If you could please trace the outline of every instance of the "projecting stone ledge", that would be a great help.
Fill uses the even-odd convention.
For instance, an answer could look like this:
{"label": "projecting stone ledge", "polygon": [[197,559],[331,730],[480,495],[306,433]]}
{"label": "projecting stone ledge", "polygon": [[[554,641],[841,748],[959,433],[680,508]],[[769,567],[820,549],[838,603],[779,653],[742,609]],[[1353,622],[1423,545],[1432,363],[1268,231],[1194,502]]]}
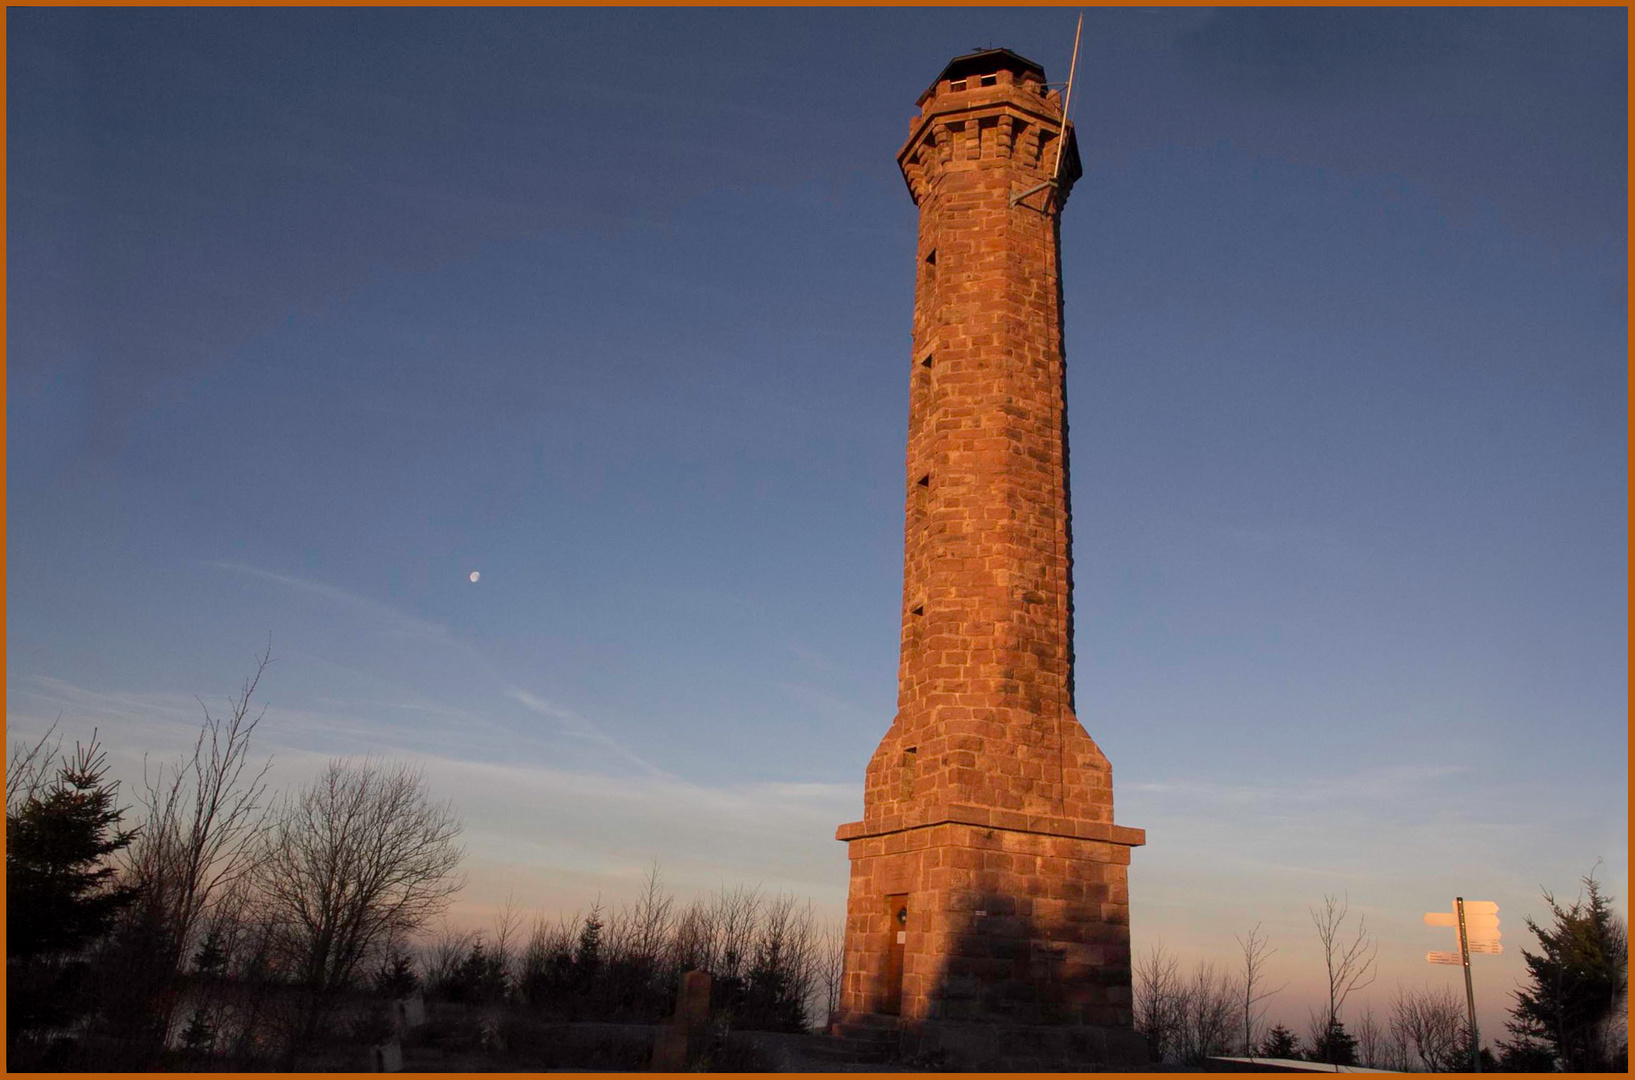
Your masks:
{"label": "projecting stone ledge", "polygon": [[963,824],[1076,839],[1094,840],[1131,847],[1145,845],[1145,829],[1065,817],[1030,815],[1008,810],[958,805],[933,808],[931,813],[906,821],[899,815],[888,815],[876,823],[861,821],[843,824],[837,828],[836,839],[843,842],[945,824]]}

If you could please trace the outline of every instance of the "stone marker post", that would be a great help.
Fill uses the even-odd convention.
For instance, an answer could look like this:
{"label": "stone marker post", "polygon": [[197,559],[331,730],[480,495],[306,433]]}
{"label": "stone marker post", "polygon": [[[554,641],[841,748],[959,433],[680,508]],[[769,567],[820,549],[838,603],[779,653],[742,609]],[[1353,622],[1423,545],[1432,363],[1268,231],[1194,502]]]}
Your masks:
{"label": "stone marker post", "polygon": [[681,976],[675,1013],[669,1022],[662,1026],[656,1033],[652,1066],[654,1072],[679,1072],[685,1068],[689,1049],[696,1046],[708,1022],[711,987],[711,978],[708,972],[701,970],[691,970]]}

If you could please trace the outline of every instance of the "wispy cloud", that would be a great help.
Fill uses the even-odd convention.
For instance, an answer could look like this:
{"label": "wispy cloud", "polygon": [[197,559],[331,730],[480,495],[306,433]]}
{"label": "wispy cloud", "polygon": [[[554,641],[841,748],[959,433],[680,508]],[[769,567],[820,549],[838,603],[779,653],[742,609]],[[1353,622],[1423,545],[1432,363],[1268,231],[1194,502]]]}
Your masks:
{"label": "wispy cloud", "polygon": [[37,737],[60,716],[71,738],[89,734],[90,729],[138,723],[164,741],[186,737],[189,743],[203,716],[203,709],[197,696],[180,692],[99,691],[81,687],[54,677],[37,675],[8,678],[7,734],[13,739]]}
{"label": "wispy cloud", "polygon": [[861,808],[861,785],[744,783],[711,786],[663,775],[634,777],[554,769],[548,766],[474,762],[444,758],[423,760],[428,775],[463,808],[472,852],[495,863],[540,865],[604,872],[620,867],[633,872],[659,857],[672,881],[707,887],[726,881],[741,881],[841,898],[846,880],[845,848],[833,840],[834,828]]}
{"label": "wispy cloud", "polygon": [[[621,896],[655,857],[663,863],[667,880],[684,893],[739,882],[798,892],[838,911],[847,879],[844,847],[833,840],[834,828],[861,810],[860,784],[730,782],[701,784],[656,768],[603,735],[577,713],[512,686],[511,697],[536,715],[549,716],[573,737],[596,744],[641,767],[640,773],[569,767],[537,758],[550,751],[535,738],[511,730],[474,710],[436,709],[413,724],[384,725],[337,702],[314,708],[269,708],[255,744],[256,753],[274,758],[273,786],[290,791],[308,782],[331,756],[370,756],[406,761],[422,769],[435,796],[450,799],[465,823],[465,842],[471,856],[472,896],[504,895],[512,882],[527,905],[550,911],[605,889],[611,898]],[[55,679],[22,677],[9,686],[10,733],[16,738],[42,733],[61,711],[69,740],[98,726],[118,777],[131,785],[141,780],[145,756],[161,762],[190,747],[200,716],[198,703],[185,693],[90,690]],[[482,759],[498,747],[510,748],[511,760]]]}
{"label": "wispy cloud", "polygon": [[673,775],[653,765],[630,750],[596,726],[573,711],[543,700],[532,694],[515,686],[508,686],[505,691],[507,696],[534,712],[558,721],[565,733],[604,746],[626,760],[635,764],[656,776],[673,777]]}
{"label": "wispy cloud", "polygon": [[[448,648],[468,658],[474,664],[476,677],[491,690],[535,713],[555,720],[560,734],[607,750],[617,762],[634,765],[652,776],[670,775],[628,748],[591,720],[508,682],[476,648],[458,639],[448,627],[335,586],[228,561],[215,561],[208,565],[284,586],[358,613],[387,628],[386,632]],[[457,722],[461,738],[469,739],[474,732],[483,732],[494,738],[539,744],[537,739],[477,710],[450,705],[427,698],[378,675],[345,668],[322,656],[309,656],[309,661],[391,690],[400,703],[375,703],[378,708],[411,710]],[[330,723],[309,714],[307,720],[324,725],[324,735],[358,737],[370,731],[379,734],[379,722],[360,718],[351,723]],[[446,728],[437,734],[448,735],[453,728]],[[344,708],[347,702],[333,701]],[[352,705],[365,703],[359,698]]]}
{"label": "wispy cloud", "polygon": [[1310,804],[1389,800],[1422,792],[1439,781],[1472,771],[1468,765],[1443,765],[1401,764],[1341,774],[1304,777],[1284,782],[1271,781],[1249,784],[1231,784],[1192,778],[1162,781],[1126,782],[1119,785],[1121,792],[1163,796],[1172,801],[1243,805]]}
{"label": "wispy cloud", "polygon": [[1295,526],[1261,527],[1215,525],[1203,527],[1205,532],[1246,547],[1286,555],[1293,552],[1320,559],[1330,559],[1355,555],[1359,550],[1356,543],[1320,530]]}
{"label": "wispy cloud", "polygon": [[821,716],[851,720],[860,719],[879,719],[874,714],[855,704],[813,687],[795,683],[777,682],[775,686],[793,699]]}
{"label": "wispy cloud", "polygon": [[460,640],[444,625],[406,613],[394,607],[328,584],[278,573],[230,561],[212,560],[205,565],[273,582],[329,601],[367,615],[386,625],[389,631],[404,636],[443,643],[474,656],[479,656],[475,649]]}
{"label": "wispy cloud", "polygon": [[825,654],[798,641],[792,640],[787,643],[788,651],[800,662],[816,670],[823,672],[831,672],[835,670],[835,665]]}

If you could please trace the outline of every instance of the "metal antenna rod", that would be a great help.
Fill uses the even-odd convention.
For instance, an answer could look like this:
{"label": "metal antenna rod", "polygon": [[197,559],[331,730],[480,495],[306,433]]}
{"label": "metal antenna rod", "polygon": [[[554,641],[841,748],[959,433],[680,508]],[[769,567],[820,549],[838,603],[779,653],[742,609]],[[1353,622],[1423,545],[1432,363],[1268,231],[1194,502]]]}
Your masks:
{"label": "metal antenna rod", "polygon": [[1083,20],[1082,10],[1078,18],[1067,86],[1063,104],[1061,133],[1059,137],[1055,163],[1051,175],[1051,185],[1058,184],[1063,151],[1068,135],[1070,105]]}

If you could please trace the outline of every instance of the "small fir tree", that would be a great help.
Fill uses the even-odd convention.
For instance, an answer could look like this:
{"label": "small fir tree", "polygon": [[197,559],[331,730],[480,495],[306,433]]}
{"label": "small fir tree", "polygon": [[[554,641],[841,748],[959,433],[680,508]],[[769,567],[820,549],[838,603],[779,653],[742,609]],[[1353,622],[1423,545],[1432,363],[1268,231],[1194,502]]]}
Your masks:
{"label": "small fir tree", "polygon": [[193,960],[195,969],[200,975],[209,978],[218,978],[224,974],[228,958],[222,944],[220,932],[213,928],[206,936],[196,953]]}
{"label": "small fir tree", "polygon": [[580,933],[574,959],[576,981],[582,989],[590,988],[600,973],[602,965],[602,933],[604,924],[601,918],[600,904],[596,903],[586,917]]}
{"label": "small fir tree", "polygon": [[1331,1021],[1313,1048],[1312,1059],[1330,1064],[1341,1065],[1356,1065],[1356,1039],[1346,1031],[1342,1022],[1336,1018]]}
{"label": "small fir tree", "polygon": [[208,1053],[214,1049],[216,1034],[214,1026],[203,1009],[196,1009],[192,1014],[188,1023],[182,1032],[181,1041],[183,1049],[193,1054]]}
{"label": "small fir tree", "polygon": [[497,952],[490,953],[479,938],[472,946],[453,979],[451,1000],[478,1003],[485,1003],[504,999],[508,989],[508,981],[503,959]]}
{"label": "small fir tree", "polygon": [[1285,1059],[1298,1059],[1302,1053],[1298,1036],[1281,1024],[1277,1024],[1266,1036],[1259,1048],[1258,1052],[1262,1057]]}
{"label": "small fir tree", "polygon": [[116,915],[136,898],[135,887],[118,885],[108,857],[130,845],[136,833],[118,828],[124,810],[116,805],[117,782],[105,780],[105,757],[94,736],[89,746],[77,746],[74,758],[63,758],[54,781],[42,792],[23,799],[15,809],[8,806],[6,827],[7,959],[73,954],[106,934]]}
{"label": "small fir tree", "polygon": [[421,981],[411,958],[403,952],[394,949],[388,956],[375,978],[375,989],[383,996],[394,999],[407,997],[420,988]]}

